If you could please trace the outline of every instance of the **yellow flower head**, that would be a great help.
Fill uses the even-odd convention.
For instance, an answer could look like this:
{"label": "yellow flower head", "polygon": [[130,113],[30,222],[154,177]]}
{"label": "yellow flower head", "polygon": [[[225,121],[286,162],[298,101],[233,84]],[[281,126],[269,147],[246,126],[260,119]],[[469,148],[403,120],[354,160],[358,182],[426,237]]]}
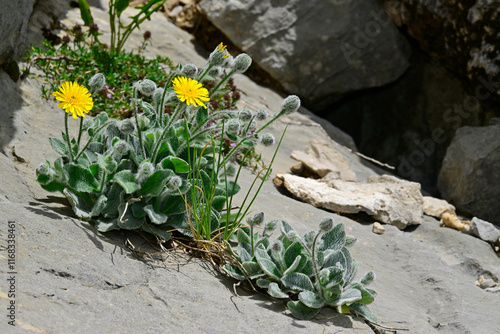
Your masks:
{"label": "yellow flower head", "polygon": [[218,47],[218,49],[226,52],[226,54],[222,57],[225,58],[229,57],[230,54],[226,51],[228,50],[225,50],[227,46],[224,46],[222,42],[221,42]]}
{"label": "yellow flower head", "polygon": [[88,113],[93,107],[93,101],[91,96],[87,88],[83,86],[81,86],[76,82],[63,82],[59,88],[59,90],[53,93],[56,99],[60,101],[57,107],[64,109],[67,113],[71,112],[74,119],[78,116],[85,117],[84,113]]}
{"label": "yellow flower head", "polygon": [[208,96],[208,90],[202,86],[199,82],[193,79],[187,78],[183,76],[175,78],[172,82],[173,84],[174,90],[180,100],[181,101],[186,103],[187,105],[202,106],[206,109],[207,108],[203,101],[205,102],[210,100]]}

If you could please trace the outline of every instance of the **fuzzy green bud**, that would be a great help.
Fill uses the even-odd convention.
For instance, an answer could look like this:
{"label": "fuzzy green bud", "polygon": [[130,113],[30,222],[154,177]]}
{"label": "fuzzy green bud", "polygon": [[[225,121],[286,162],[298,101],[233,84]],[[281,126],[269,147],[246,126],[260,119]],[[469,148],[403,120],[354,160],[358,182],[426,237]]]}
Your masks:
{"label": "fuzzy green bud", "polygon": [[272,220],[268,222],[265,225],[265,230],[268,231],[273,231],[277,226],[278,221],[276,220]]}
{"label": "fuzzy green bud", "polygon": [[323,218],[320,223],[319,226],[320,231],[324,233],[329,232],[333,227],[333,219],[328,217],[324,218]]}
{"label": "fuzzy green bud", "polygon": [[247,223],[251,226],[256,226],[261,225],[264,219],[264,213],[262,212],[258,212],[248,218],[247,219]]}
{"label": "fuzzy green bud", "polygon": [[252,111],[251,110],[247,108],[243,108],[238,112],[238,116],[240,120],[244,122],[248,122],[252,119],[253,115]]}
{"label": "fuzzy green bud", "polygon": [[292,242],[297,241],[301,238],[300,237],[296,231],[289,231],[286,235],[286,237]]}
{"label": "fuzzy green bud", "polygon": [[275,138],[272,134],[268,133],[264,134],[263,134],[261,138],[261,143],[265,146],[267,147],[273,145],[275,142]]}
{"label": "fuzzy green bud", "polygon": [[150,122],[150,119],[145,115],[141,115],[141,116],[139,120],[139,124],[141,128],[141,129],[145,129],[149,126]]}
{"label": "fuzzy green bud", "polygon": [[155,169],[154,165],[150,162],[146,160],[142,162],[141,163],[137,174],[137,178],[141,184],[146,181],[149,177],[150,175],[154,173]]}
{"label": "fuzzy green bud", "polygon": [[209,70],[208,75],[214,78],[217,78],[221,76],[222,70],[220,66],[214,66]]}
{"label": "fuzzy green bud", "polygon": [[182,180],[179,176],[175,175],[176,176],[171,177],[167,184],[167,186],[170,191],[174,191],[180,188],[182,184]]}
{"label": "fuzzy green bud", "polygon": [[185,64],[181,71],[181,74],[187,77],[191,77],[192,78],[196,76],[198,72],[198,69],[196,65],[192,64]]}
{"label": "fuzzy green bud", "polygon": [[304,235],[304,241],[307,246],[307,247],[312,248],[313,243],[316,236],[317,232],[313,230],[309,231]]}
{"label": "fuzzy green bud", "polygon": [[139,81],[138,86],[139,91],[144,95],[149,96],[150,96],[153,94],[156,89],[156,83],[151,80],[147,79],[146,79]]}
{"label": "fuzzy green bud", "polygon": [[274,240],[271,246],[272,251],[279,254],[280,253],[283,251],[283,245],[281,241],[279,240]]}
{"label": "fuzzy green bud", "polygon": [[373,271],[369,271],[365,273],[365,274],[361,280],[361,284],[365,285],[365,286],[370,284],[375,278],[375,273]]}
{"label": "fuzzy green bud", "polygon": [[252,62],[252,60],[248,54],[242,53],[235,58],[234,61],[233,69],[238,73],[242,73],[246,71],[250,66]]}
{"label": "fuzzy green bud", "polygon": [[256,112],[256,119],[260,121],[266,120],[268,117],[269,113],[267,109],[263,108],[259,108]]}
{"label": "fuzzy green bud", "polygon": [[238,120],[239,119],[230,119],[227,123],[226,128],[227,133],[234,135],[237,135],[240,129],[240,124]]}
{"label": "fuzzy green bud", "polygon": [[44,162],[40,164],[39,165],[36,170],[37,174],[50,175],[51,173],[50,163],[47,161]]}
{"label": "fuzzy green bud", "polygon": [[223,62],[221,66],[224,68],[232,68],[234,65],[234,59],[231,55],[225,58],[224,58]]}
{"label": "fuzzy green bud", "polygon": [[232,163],[228,163],[226,167],[225,172],[226,175],[231,177],[235,175],[236,173],[236,166]]}
{"label": "fuzzy green bud", "polygon": [[88,86],[89,84],[91,94],[93,94],[101,90],[104,86],[106,82],[105,79],[104,75],[102,73],[98,73],[91,77],[91,78],[88,83]]}
{"label": "fuzzy green bud", "polygon": [[287,115],[292,113],[298,110],[301,104],[300,98],[295,95],[291,95],[286,98],[283,101],[281,105],[281,109],[280,114],[283,115]]}
{"label": "fuzzy green bud", "polygon": [[118,128],[121,133],[125,135],[127,135],[132,134],[135,130],[135,124],[132,120],[128,119],[123,119],[125,120],[120,121],[118,125]]}
{"label": "fuzzy green bud", "polygon": [[216,48],[210,55],[208,61],[209,64],[213,66],[219,66],[223,64],[225,56],[227,55],[227,51],[223,50],[219,48]]}
{"label": "fuzzy green bud", "polygon": [[126,141],[122,140],[118,140],[113,144],[113,148],[116,154],[121,156],[125,155],[128,151],[130,147],[128,143]]}

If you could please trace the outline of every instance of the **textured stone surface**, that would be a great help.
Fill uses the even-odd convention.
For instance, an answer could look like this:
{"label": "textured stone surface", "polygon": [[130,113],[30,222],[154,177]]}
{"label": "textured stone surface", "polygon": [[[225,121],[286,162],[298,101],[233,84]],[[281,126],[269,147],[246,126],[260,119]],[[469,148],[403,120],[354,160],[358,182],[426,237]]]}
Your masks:
{"label": "textured stone surface", "polygon": [[409,52],[405,39],[400,34],[380,6],[377,1],[324,1],[320,0],[306,1],[283,1],[261,0],[246,1],[236,0],[205,0],[199,3],[210,21],[216,26],[237,46],[252,56],[255,61],[288,91],[302,97],[307,104],[314,109],[320,108],[348,93],[362,89],[382,86],[395,80],[407,69]]}
{"label": "textured stone surface", "polygon": [[428,196],[423,196],[423,208],[424,214],[438,218],[441,218],[442,214],[446,212],[451,213],[455,213],[455,207],[444,200]]}
{"label": "textured stone surface", "polygon": [[[132,234],[110,233],[103,235],[96,232],[92,225],[75,219],[63,196],[45,192],[34,180],[34,170],[40,161],[56,159],[47,137],[60,135],[63,125],[63,115],[53,102],[41,100],[39,95],[40,83],[31,78],[21,83],[18,91],[13,91],[22,103],[12,108],[12,125],[15,131],[10,132],[7,148],[0,156],[0,262],[5,264],[6,226],[8,220],[16,221],[18,273],[16,303],[18,310],[15,328],[8,326],[2,313],[0,333],[147,333],[151,332],[184,333],[341,333],[369,334],[374,332],[358,318],[340,315],[329,309],[323,310],[316,319],[309,321],[294,320],[280,303],[264,296],[236,288],[240,298],[233,294],[233,281],[220,276],[203,262],[169,253],[158,254]],[[317,227],[317,223],[326,215],[345,225],[348,233],[357,237],[358,241],[351,249],[354,258],[362,262],[359,275],[368,270],[375,270],[377,278],[371,287],[379,293],[371,308],[384,326],[407,328],[411,334],[499,333],[500,325],[491,312],[498,308],[498,293],[487,293],[473,283],[482,275],[498,283],[500,268],[498,260],[488,244],[476,238],[440,227],[435,219],[428,217],[413,231],[403,232],[388,224],[384,235],[373,235],[371,227],[284,196],[270,182],[266,181],[253,209],[264,211],[267,219],[284,219],[302,234]],[[288,125],[287,135],[276,161],[275,170],[284,170],[293,164],[290,154],[314,139],[330,140],[320,127],[304,115],[296,114],[274,124],[271,131],[278,135]],[[157,15],[146,27],[155,29],[150,54],[173,54],[175,62],[181,60],[197,63],[203,59],[189,41],[189,36]],[[280,96],[239,76],[240,87],[245,87],[243,102],[249,105],[266,105],[273,111],[280,106]],[[8,307],[6,265],[0,265],[0,309]],[[127,239],[140,251],[153,251],[155,259],[146,258],[125,247]],[[253,181],[253,175],[244,170],[241,182],[244,192]],[[94,18],[104,20],[105,12],[92,7]],[[141,33],[137,32],[131,39],[133,47],[140,45]],[[70,133],[77,131],[78,122],[70,122]],[[272,156],[271,149],[262,152],[264,160]],[[67,16],[77,18],[79,13],[73,9]],[[12,155],[11,146],[24,162]],[[0,92],[7,87],[0,84]]]}
{"label": "textured stone surface", "polygon": [[394,225],[403,230],[410,225],[417,225],[422,222],[423,208],[423,202],[419,184],[398,179],[390,175],[374,176],[370,177],[366,182],[351,182],[340,180],[329,180],[328,184],[314,179],[305,178],[289,174],[279,173],[277,178],[282,180],[287,190],[300,199],[315,206],[337,212],[351,214],[363,212],[384,223]]}
{"label": "textured stone surface", "polygon": [[27,46],[26,39],[28,21],[33,10],[33,5],[36,0],[20,0],[16,1],[4,0],[0,0],[0,8],[2,9],[0,12],[0,64],[15,60],[24,52]]}
{"label": "textured stone surface", "polygon": [[494,225],[486,221],[480,219],[474,216],[470,223],[470,234],[475,236],[485,241],[495,244],[500,245],[500,229]]}
{"label": "textured stone surface", "polygon": [[[417,40],[421,48],[431,55],[433,59],[443,64],[456,73],[470,80],[472,84],[476,85],[475,79],[479,76],[491,76],[494,82],[498,82],[500,78],[500,46],[497,33],[500,29],[500,0],[454,1],[398,0],[383,0],[384,6],[398,25],[405,27],[410,35]],[[491,93],[500,95],[500,90],[498,86]]]}
{"label": "textured stone surface", "polygon": [[438,179],[438,186],[443,198],[455,205],[457,209],[486,220],[500,226],[500,188],[496,186],[500,184],[500,138],[500,125],[493,125],[484,127],[463,127],[458,129],[455,136],[447,150]]}

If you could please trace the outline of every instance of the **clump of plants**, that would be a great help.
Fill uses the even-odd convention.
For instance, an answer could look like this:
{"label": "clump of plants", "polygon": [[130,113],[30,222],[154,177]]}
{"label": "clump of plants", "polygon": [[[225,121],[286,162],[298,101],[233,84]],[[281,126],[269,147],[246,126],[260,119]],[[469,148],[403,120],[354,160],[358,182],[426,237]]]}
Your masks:
{"label": "clump of plants", "polygon": [[93,95],[94,107],[90,112],[91,116],[105,110],[111,117],[124,118],[132,116],[132,109],[128,98],[132,92],[132,85],[134,81],[147,78],[163,86],[174,68],[172,61],[167,57],[158,56],[153,59],[148,59],[143,56],[142,52],[151,40],[151,32],[144,31],[142,46],[135,52],[124,52],[123,47],[125,42],[133,30],[137,29],[141,23],[159,9],[165,0],[152,0],[148,4],[139,7],[139,14],[130,17],[131,21],[126,27],[120,19],[123,11],[129,4],[129,0],[111,0],[109,4],[109,17],[111,29],[111,40],[109,45],[98,40],[101,34],[99,26],[95,23],[90,12],[90,8],[85,0],[80,0],[81,16],[86,26],[76,25],[68,29],[58,45],[46,40],[41,46],[33,46],[26,56],[27,66],[24,72],[24,77],[28,74],[31,66],[35,66],[43,71],[46,84],[42,86],[42,97],[49,99],[62,82],[68,81],[87,82],[96,72],[104,74],[106,78],[106,84],[103,89]]}
{"label": "clump of plants", "polygon": [[[228,247],[238,262],[224,265],[225,272],[230,276],[240,281],[249,280],[253,282],[259,287],[266,290],[269,295],[275,298],[289,300],[287,306],[294,316],[300,319],[311,319],[325,306],[334,307],[340,313],[354,313],[374,322],[378,320],[367,306],[375,300],[376,292],[367,287],[375,278],[374,272],[369,271],[357,282],[353,281],[360,262],[354,261],[347,247],[352,246],[356,241],[355,237],[346,235],[343,224],[334,225],[332,218],[324,218],[319,225],[319,231],[310,231],[302,237],[286,222],[271,221],[265,224],[260,234],[254,230],[264,222],[264,214],[260,211],[247,219],[248,227],[237,229],[237,247]],[[280,234],[272,243],[269,239],[273,230],[279,222]]]}

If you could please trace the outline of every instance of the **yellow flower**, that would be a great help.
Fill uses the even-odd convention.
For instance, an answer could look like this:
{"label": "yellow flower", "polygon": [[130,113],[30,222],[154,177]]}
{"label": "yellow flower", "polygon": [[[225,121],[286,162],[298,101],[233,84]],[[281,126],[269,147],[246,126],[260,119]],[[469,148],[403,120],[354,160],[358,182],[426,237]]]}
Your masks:
{"label": "yellow flower", "polygon": [[222,42],[221,42],[218,47],[218,49],[226,52],[226,54],[222,57],[225,58],[229,57],[230,54],[226,51],[228,50],[225,50],[227,46],[224,46]]}
{"label": "yellow flower", "polygon": [[207,89],[202,87],[202,85],[195,80],[182,76],[176,78],[172,81],[175,93],[179,99],[189,105],[202,106],[206,109],[206,105],[201,101],[209,101],[208,93]]}
{"label": "yellow flower", "polygon": [[84,113],[88,113],[93,107],[93,101],[91,96],[87,88],[81,86],[76,82],[63,82],[59,88],[59,90],[53,93],[56,99],[60,101],[57,107],[64,109],[67,113],[71,112],[74,119],[78,116],[85,117]]}

